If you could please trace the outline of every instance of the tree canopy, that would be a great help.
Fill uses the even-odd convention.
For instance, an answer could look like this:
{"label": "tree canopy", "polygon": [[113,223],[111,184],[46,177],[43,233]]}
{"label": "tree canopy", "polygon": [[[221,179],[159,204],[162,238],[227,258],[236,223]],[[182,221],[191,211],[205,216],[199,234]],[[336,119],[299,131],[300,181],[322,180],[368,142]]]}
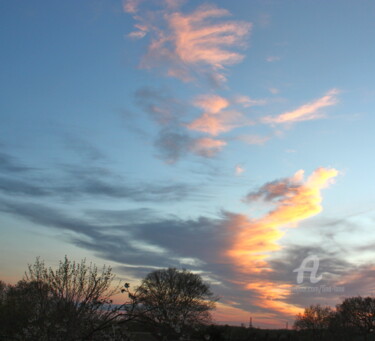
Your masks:
{"label": "tree canopy", "polygon": [[215,303],[217,299],[210,290],[210,286],[202,280],[201,276],[186,270],[179,270],[174,268],[153,271],[148,274],[137,289],[135,294],[139,303],[139,307],[140,319],[144,322],[158,327],[162,333],[182,333],[189,327],[196,327],[200,325],[209,323],[211,320],[211,316],[210,312],[215,308]]}

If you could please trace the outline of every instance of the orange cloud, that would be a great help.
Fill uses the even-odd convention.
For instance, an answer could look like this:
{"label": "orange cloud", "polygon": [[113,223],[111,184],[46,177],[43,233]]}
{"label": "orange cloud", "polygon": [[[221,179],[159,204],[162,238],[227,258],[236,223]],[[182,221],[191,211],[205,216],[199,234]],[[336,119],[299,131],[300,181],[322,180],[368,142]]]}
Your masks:
{"label": "orange cloud", "polygon": [[217,153],[228,143],[224,142],[226,141],[209,138],[199,138],[201,139],[197,139],[191,144],[190,149],[193,152],[199,155],[206,157],[211,157],[215,155]]}
{"label": "orange cloud", "polygon": [[252,302],[252,303],[260,307],[271,310],[276,311],[283,314],[295,317],[299,313],[303,313],[303,308],[298,307],[292,304],[290,304],[284,301],[289,297],[292,285],[288,284],[283,284],[263,281],[259,281],[246,285],[246,289],[252,290],[258,293],[259,297]]}
{"label": "orange cloud", "polygon": [[296,110],[284,113],[275,117],[268,116],[263,119],[263,123],[276,124],[292,123],[294,122],[311,120],[323,117],[319,110],[321,108],[337,104],[338,101],[335,96],[340,92],[336,89],[332,89],[324,96],[314,101],[304,105],[296,109]]}
{"label": "orange cloud", "polygon": [[[295,227],[298,222],[317,214],[322,210],[321,204],[322,200],[321,191],[329,185],[338,174],[337,169],[317,168],[308,179],[304,182],[304,173],[301,169],[293,177],[269,183],[260,188],[258,192],[249,194],[245,200],[263,199],[275,205],[274,209],[258,219],[251,219],[244,215],[237,214],[229,216],[229,229],[234,236],[231,247],[227,250],[227,254],[242,273],[255,274],[263,274],[272,271],[266,260],[270,253],[278,250],[282,247],[277,243],[285,233],[279,228]],[[289,294],[289,285],[283,285],[261,280],[255,283],[247,284],[246,288],[257,292],[259,298],[257,305],[284,313],[295,314],[299,308],[289,305],[283,301]]]}

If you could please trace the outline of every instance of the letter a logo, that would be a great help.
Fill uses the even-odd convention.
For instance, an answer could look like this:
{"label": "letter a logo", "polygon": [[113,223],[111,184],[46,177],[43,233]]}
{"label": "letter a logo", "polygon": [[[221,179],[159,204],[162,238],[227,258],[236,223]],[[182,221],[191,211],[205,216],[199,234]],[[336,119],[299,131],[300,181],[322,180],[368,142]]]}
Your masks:
{"label": "letter a logo", "polygon": [[[310,281],[311,283],[315,283],[319,282],[322,278],[322,274],[318,277],[316,277],[317,272],[319,267],[319,259],[316,255],[312,255],[307,257],[306,257],[302,262],[299,268],[293,270],[293,272],[297,272],[297,283],[300,284],[304,281],[304,273],[306,272],[310,272]],[[312,261],[313,262],[313,266],[309,268],[306,264]]]}

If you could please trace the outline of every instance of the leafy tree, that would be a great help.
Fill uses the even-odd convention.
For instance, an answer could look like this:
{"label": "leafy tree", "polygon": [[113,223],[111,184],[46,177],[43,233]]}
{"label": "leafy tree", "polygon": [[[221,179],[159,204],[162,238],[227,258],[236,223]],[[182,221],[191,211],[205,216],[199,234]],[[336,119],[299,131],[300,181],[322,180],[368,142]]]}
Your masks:
{"label": "leafy tree", "polygon": [[84,260],[79,263],[73,262],[66,258],[60,262],[57,269],[47,268],[43,262],[37,259],[34,265],[30,265],[23,279],[14,286],[5,287],[0,282],[0,329],[9,339],[28,340],[87,340],[98,334],[114,321],[123,316],[123,306],[113,305],[111,298],[118,290],[118,286],[112,287],[114,276],[110,267],[103,267],[101,271],[93,264],[87,265]]}
{"label": "leafy tree", "polygon": [[186,270],[178,270],[175,268],[154,271],[147,275],[135,292],[134,295],[138,304],[137,308],[138,320],[153,326],[161,333],[166,336],[176,333],[178,334],[186,332],[189,328],[198,326],[209,323],[211,319],[211,312],[215,307],[216,298],[211,291],[209,285],[203,282],[202,277]]}

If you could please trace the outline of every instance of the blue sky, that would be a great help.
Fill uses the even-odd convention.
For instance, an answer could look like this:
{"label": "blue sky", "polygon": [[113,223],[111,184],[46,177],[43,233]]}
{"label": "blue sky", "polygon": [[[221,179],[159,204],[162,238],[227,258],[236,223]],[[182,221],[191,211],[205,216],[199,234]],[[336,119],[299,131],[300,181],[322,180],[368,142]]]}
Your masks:
{"label": "blue sky", "polygon": [[281,327],[303,307],[311,303],[335,304],[341,295],[328,294],[303,297],[292,290],[297,284],[294,270],[308,255],[317,254],[325,286],[344,286],[346,296],[372,293],[374,230],[374,162],[372,156],[375,97],[374,74],[375,46],[370,42],[375,32],[374,14],[375,4],[371,1],[234,1],[98,1],[41,1],[14,1],[1,3],[0,124],[0,273],[2,279],[12,283],[21,278],[26,265],[40,255],[51,266],[66,255],[77,260],[85,257],[99,264],[111,264],[119,276],[135,283],[156,267],[184,267],[202,274],[222,298],[215,314],[216,322],[245,323],[251,314],[260,326]]}

